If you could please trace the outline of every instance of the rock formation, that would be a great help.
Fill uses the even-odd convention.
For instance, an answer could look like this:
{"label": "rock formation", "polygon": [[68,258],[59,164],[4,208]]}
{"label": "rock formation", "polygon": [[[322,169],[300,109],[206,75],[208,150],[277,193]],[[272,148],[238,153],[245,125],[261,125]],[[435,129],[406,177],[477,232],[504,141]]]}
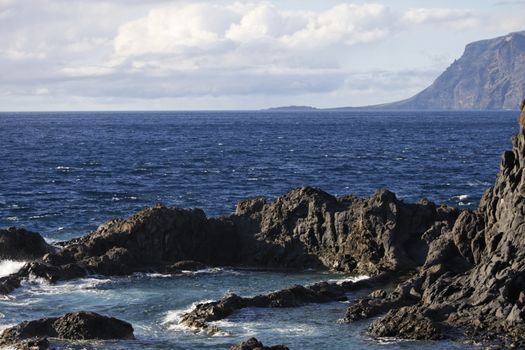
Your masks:
{"label": "rock formation", "polygon": [[235,294],[230,294],[220,300],[195,305],[194,309],[182,315],[180,323],[186,326],[199,331],[203,330],[210,335],[216,334],[221,330],[217,327],[207,322],[222,320],[235,312],[244,308],[252,307],[265,308],[283,308],[296,307],[311,303],[322,303],[347,300],[347,292],[367,288],[392,282],[396,277],[390,273],[383,273],[369,279],[361,280],[356,282],[346,281],[341,283],[327,282],[321,282],[306,286],[296,285],[264,295],[257,295],[253,297],[242,297]]}
{"label": "rock formation", "polygon": [[125,220],[112,220],[102,225],[95,231],[83,237],[66,242],[61,251],[44,255],[41,261],[34,261],[24,266],[17,274],[0,279],[0,292],[7,293],[17,287],[23,278],[38,277],[53,282],[81,277],[91,273],[107,275],[122,275],[143,271],[173,272],[177,265],[189,260],[208,265],[300,269],[309,268],[328,269],[363,274],[377,274],[383,271],[396,271],[414,268],[422,264],[428,247],[423,237],[432,232],[451,228],[458,214],[457,210],[450,207],[436,205],[426,200],[413,204],[407,204],[397,199],[392,192],[381,190],[369,198],[345,197],[336,198],[318,189],[307,187],[293,190],[271,202],[258,198],[246,200],[239,203],[234,214],[229,217],[207,218],[201,210],[169,208],[159,205],[144,210]]}
{"label": "rock formation", "polygon": [[[477,211],[462,211],[452,229],[443,231],[429,240],[429,251],[420,272],[415,276],[399,285],[394,291],[380,299],[367,298],[359,300],[349,307],[346,318],[349,322],[382,314],[385,310],[392,309],[385,317],[374,322],[369,329],[371,335],[416,338],[435,338],[439,336],[439,327],[463,327],[472,337],[500,341],[505,347],[525,348],[525,174],[523,170],[525,162],[525,109],[520,115],[520,129],[512,141],[513,149],[504,153],[495,184],[485,192]],[[415,331],[416,324],[424,328]]]}
{"label": "rock formation", "polygon": [[42,258],[46,254],[56,251],[53,247],[46,243],[44,239],[37,233],[12,227],[8,229],[0,229],[0,260],[6,259],[19,261],[34,260]]}
{"label": "rock formation", "polygon": [[0,346],[8,346],[20,349],[47,349],[49,345],[47,338],[56,338],[66,340],[100,340],[123,339],[134,339],[133,331],[133,327],[128,323],[115,318],[103,316],[92,312],[86,312],[82,311],[67,314],[61,317],[46,318],[32,321],[26,321],[5,330],[0,335]]}
{"label": "rock formation", "polygon": [[278,345],[267,347],[265,346],[259,341],[255,338],[251,338],[246,341],[240,343],[231,347],[230,346],[230,350],[289,350],[289,348],[283,345]]}

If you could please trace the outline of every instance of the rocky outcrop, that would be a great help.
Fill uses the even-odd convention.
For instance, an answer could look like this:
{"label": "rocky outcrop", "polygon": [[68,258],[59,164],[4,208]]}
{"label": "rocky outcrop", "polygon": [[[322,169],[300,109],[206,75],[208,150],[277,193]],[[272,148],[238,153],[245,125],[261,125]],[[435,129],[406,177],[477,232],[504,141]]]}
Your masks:
{"label": "rocky outcrop", "polygon": [[22,229],[18,229],[14,227],[6,229],[0,229],[0,260],[9,259],[9,260],[22,261],[41,259],[45,254],[54,252],[55,250],[51,245],[47,244],[40,234]]}
{"label": "rocky outcrop", "polygon": [[[458,327],[466,329],[470,336],[487,340],[498,340],[504,347],[525,348],[525,175],[524,171],[525,157],[525,109],[520,115],[520,129],[512,141],[513,149],[503,154],[500,171],[493,186],[486,191],[477,211],[462,211],[451,230],[445,230],[429,238],[429,251],[418,275],[399,285],[394,291],[374,300],[367,298],[357,301],[349,307],[346,320],[350,321],[375,316],[391,309],[386,316],[374,322],[370,329],[371,334],[420,339],[437,337],[439,327]],[[361,309],[367,309],[366,313],[361,313]],[[360,314],[364,317],[353,317]]]}
{"label": "rocky outcrop", "polygon": [[220,329],[214,325],[210,325],[209,322],[221,320],[244,308],[252,307],[263,308],[283,308],[296,307],[311,303],[322,303],[338,301],[347,301],[347,292],[389,284],[394,281],[399,280],[400,276],[396,276],[392,273],[383,273],[368,279],[360,280],[355,282],[349,281],[343,281],[338,283],[332,282],[321,282],[305,286],[297,285],[263,295],[257,295],[253,297],[242,297],[235,294],[230,294],[219,300],[215,301],[198,304],[190,311],[182,315],[179,323],[187,327],[200,331],[204,331],[208,334],[212,335],[220,332]]}
{"label": "rocky outcrop", "polygon": [[289,348],[283,345],[277,345],[268,347],[263,345],[262,343],[255,338],[251,338],[249,339],[231,347],[230,346],[230,350],[289,350]]}
{"label": "rocky outcrop", "polygon": [[258,266],[303,268],[308,267],[322,267],[341,271],[366,274],[375,274],[381,271],[410,269],[422,263],[428,247],[422,238],[425,233],[436,226],[451,227],[458,214],[457,210],[443,206],[439,207],[424,199],[416,204],[407,204],[397,199],[393,193],[386,190],[380,190],[369,198],[361,198],[350,196],[336,198],[318,189],[306,187],[293,190],[269,203],[260,197],[239,203],[232,219],[237,227],[241,241],[241,260],[244,264]]}
{"label": "rocky outcrop", "polygon": [[417,313],[415,309],[411,307],[403,307],[395,311],[390,311],[379,321],[374,321],[368,329],[368,333],[376,337],[397,337],[406,339],[425,340],[438,340],[443,338],[442,333],[430,319]]}
{"label": "rocky outcrop", "polygon": [[159,205],[144,210],[127,219],[112,220],[102,225],[95,231],[83,237],[64,243],[61,251],[47,254],[39,261],[29,263],[15,275],[0,280],[0,292],[9,292],[18,285],[21,279],[29,277],[43,278],[51,282],[81,277],[88,274],[123,275],[135,272],[154,271],[171,273],[207,265],[300,269],[315,268],[374,275],[384,271],[401,271],[411,269],[423,263],[428,246],[424,238],[433,232],[451,228],[458,214],[458,210],[444,206],[438,206],[426,200],[413,204],[407,204],[397,199],[392,192],[382,189],[369,198],[360,198],[349,196],[336,198],[314,187],[297,188],[270,202],[260,197],[239,202],[234,214],[228,217],[207,218],[200,209],[169,208]]}
{"label": "rocky outcrop", "polygon": [[86,312],[82,311],[67,314],[61,317],[47,318],[31,321],[26,321],[5,330],[0,336],[0,346],[7,346],[14,347],[18,349],[31,349],[35,348],[42,349],[46,349],[49,345],[47,338],[56,338],[64,340],[100,340],[123,339],[134,339],[133,328],[129,323],[115,318],[103,316],[92,312]]}

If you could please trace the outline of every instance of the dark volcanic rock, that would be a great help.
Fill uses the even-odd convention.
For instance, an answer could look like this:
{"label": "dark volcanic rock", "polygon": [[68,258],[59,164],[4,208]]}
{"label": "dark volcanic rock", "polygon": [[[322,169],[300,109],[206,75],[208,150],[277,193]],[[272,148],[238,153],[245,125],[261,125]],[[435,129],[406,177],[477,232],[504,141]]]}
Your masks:
{"label": "dark volcanic rock", "polygon": [[407,307],[403,307],[399,309],[389,311],[383,319],[373,322],[368,329],[368,332],[372,335],[378,337],[400,337],[405,339],[424,340],[438,340],[443,338],[441,332],[430,319],[416,312],[415,308]]}
{"label": "dark volcanic rock", "polygon": [[203,269],[207,266],[197,261],[189,260],[185,260],[183,261],[179,261],[172,265],[167,268],[168,272],[190,271],[202,270]]}
{"label": "dark volcanic rock", "polygon": [[[429,249],[424,263],[418,275],[399,285],[396,291],[405,290],[404,294],[398,293],[396,298],[392,294],[374,299],[366,298],[355,302],[348,308],[347,321],[374,316],[393,308],[385,317],[374,322],[370,329],[372,334],[424,339],[432,339],[440,326],[465,327],[469,336],[484,340],[499,340],[504,347],[525,348],[525,175],[524,171],[525,157],[525,111],[521,112],[519,134],[513,138],[513,150],[504,154],[495,185],[486,191],[476,212],[462,211],[451,230],[443,230],[429,237]],[[421,325],[416,331],[415,326],[419,321]],[[408,309],[402,306],[413,305]]]}
{"label": "dark volcanic rock", "polygon": [[41,346],[43,349],[47,342],[46,337],[68,340],[89,340],[134,339],[133,330],[132,326],[128,323],[111,317],[102,316],[92,312],[86,312],[82,311],[67,314],[61,317],[55,318],[48,318],[31,321],[26,321],[5,330],[0,336],[0,346],[14,346],[18,348],[31,348],[31,346]]}
{"label": "dark volcanic rock", "polygon": [[278,308],[297,307],[309,303],[322,303],[347,300],[347,292],[375,286],[385,285],[393,280],[393,274],[381,274],[366,280],[361,280],[356,282],[346,281],[340,283],[326,282],[321,282],[306,286],[296,285],[277,291],[263,295],[259,295],[252,297],[241,297],[235,294],[231,294],[218,301],[209,302],[196,305],[194,309],[189,312],[182,315],[180,323],[191,328],[198,330],[203,330],[210,334],[214,334],[221,331],[216,327],[207,323],[219,320],[226,318],[236,311],[249,307],[270,308]]}
{"label": "dark volcanic rock", "polygon": [[[345,197],[337,198],[318,189],[307,187],[293,190],[271,202],[258,198],[243,201],[238,204],[235,214],[229,217],[207,218],[202,210],[169,208],[159,205],[141,211],[126,220],[111,220],[86,236],[64,243],[61,251],[44,255],[43,260],[28,265],[17,274],[17,278],[38,277],[54,282],[84,276],[91,273],[107,275],[124,275],[136,272],[158,271],[163,272],[175,272],[186,269],[197,269],[203,266],[230,266],[303,269],[308,268],[329,269],[355,273],[375,275],[385,271],[408,270],[423,264],[429,243],[423,239],[436,229],[450,230],[458,214],[456,209],[436,205],[425,200],[415,204],[407,204],[397,199],[392,192],[381,190],[369,198]],[[9,281],[0,281],[0,292],[9,292],[16,284],[16,278]]]}
{"label": "dark volcanic rock", "polygon": [[387,270],[410,269],[423,263],[428,245],[421,239],[424,233],[438,223],[450,228],[459,213],[450,207],[438,207],[432,203],[424,200],[416,204],[406,204],[398,200],[392,192],[381,190],[369,198],[345,197],[336,198],[318,189],[306,187],[293,190],[269,203],[260,198],[256,198],[239,203],[235,214],[232,218],[236,225],[241,241],[241,261],[247,265],[257,266],[301,268],[310,267],[317,268],[321,267],[354,273],[375,274]]}
{"label": "dark volcanic rock", "polygon": [[230,346],[230,350],[289,350],[289,348],[283,345],[277,345],[268,347],[263,345],[262,343],[255,338],[251,338],[249,339],[231,347]]}
{"label": "dark volcanic rock", "polygon": [[44,239],[37,233],[13,227],[6,229],[0,229],[0,259],[6,259],[22,261],[25,260],[34,260],[42,258],[45,254],[56,251],[53,247],[46,243]]}
{"label": "dark volcanic rock", "polygon": [[53,327],[57,334],[58,338],[65,339],[74,339],[78,340],[97,339],[105,340],[114,339],[134,339],[133,328],[129,323],[115,318],[102,316],[92,312],[76,312],[74,313],[69,313],[59,318],[53,323]]}

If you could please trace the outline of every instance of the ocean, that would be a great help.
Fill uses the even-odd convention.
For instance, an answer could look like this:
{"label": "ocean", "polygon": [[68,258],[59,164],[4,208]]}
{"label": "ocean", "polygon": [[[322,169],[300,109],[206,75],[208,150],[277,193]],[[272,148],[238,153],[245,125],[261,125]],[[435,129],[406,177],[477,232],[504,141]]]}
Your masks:
{"label": "ocean", "polygon": [[[484,191],[494,180],[503,151],[509,149],[511,135],[517,131],[517,112],[388,112],[384,111],[322,112],[144,112],[0,113],[0,227],[18,226],[39,232],[51,243],[87,234],[108,219],[128,216],[141,209],[159,202],[169,206],[200,207],[210,216],[231,214],[239,200],[253,196],[276,197],[295,187],[315,186],[335,195],[353,194],[367,197],[379,188],[388,188],[408,203],[424,198],[461,208],[476,208]],[[254,335],[266,345],[285,344],[292,349],[464,349],[466,345],[450,341],[422,342],[371,339],[364,334],[369,321],[341,325],[347,303],[332,303],[288,309],[245,309],[218,323],[225,333],[213,337],[194,333],[177,325],[178,316],[197,302],[219,298],[230,292],[248,296],[280,289],[295,283],[305,284],[327,279],[340,280],[350,276],[317,271],[291,272],[267,272],[217,268],[175,275],[143,274],[117,278],[93,277],[51,286],[41,281],[28,281],[8,299],[0,300],[0,329],[25,320],[61,315],[68,311],[89,310],[123,319],[134,325],[137,341],[65,344],[64,348],[153,349],[222,349]],[[20,263],[0,260],[0,276],[20,268]]]}

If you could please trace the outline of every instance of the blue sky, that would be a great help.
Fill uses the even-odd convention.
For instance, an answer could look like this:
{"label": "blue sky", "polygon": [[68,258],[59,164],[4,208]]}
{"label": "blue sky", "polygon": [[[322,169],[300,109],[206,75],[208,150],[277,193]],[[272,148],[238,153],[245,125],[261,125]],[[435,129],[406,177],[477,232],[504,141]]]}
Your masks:
{"label": "blue sky", "polygon": [[284,105],[311,105],[319,107],[354,106],[388,102],[409,97],[427,86],[460,55],[467,43],[525,29],[523,18],[525,1],[516,0],[456,1],[309,1],[209,1],[0,0],[0,110],[184,110],[207,109],[254,109]]}

